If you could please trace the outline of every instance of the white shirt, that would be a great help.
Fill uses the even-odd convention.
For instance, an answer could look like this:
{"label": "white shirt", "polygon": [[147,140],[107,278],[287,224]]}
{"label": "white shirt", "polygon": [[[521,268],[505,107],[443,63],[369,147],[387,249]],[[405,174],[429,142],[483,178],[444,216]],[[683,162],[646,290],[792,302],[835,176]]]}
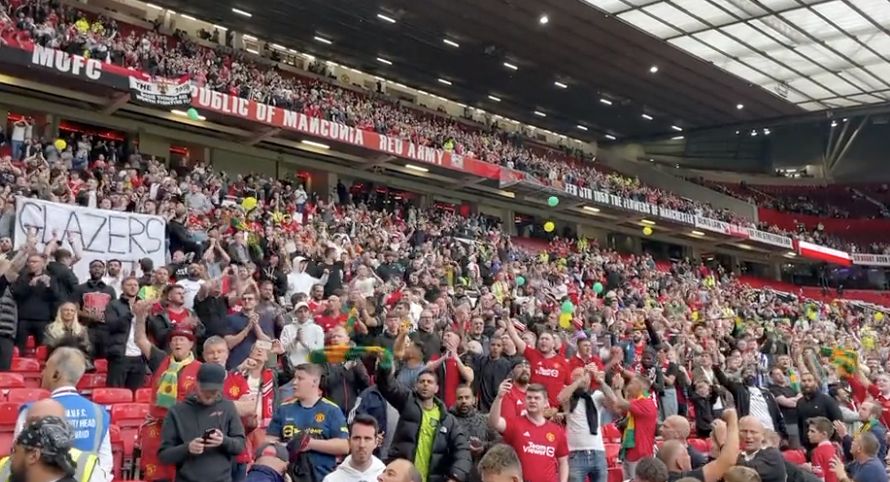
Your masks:
{"label": "white shirt", "polygon": [[[101,442],[99,447],[97,468],[102,470],[94,470],[88,482],[110,482],[113,475],[113,456],[110,441],[110,432],[106,429],[106,433]],[[78,395],[77,389],[72,386],[68,386],[58,388],[52,392],[50,398],[57,399],[68,396]],[[27,416],[27,410],[22,410],[18,416],[14,432],[14,438],[17,438],[24,426]]]}
{"label": "white shirt", "polygon": [[598,390],[592,394],[593,401],[597,410],[599,428],[596,435],[590,433],[586,410],[587,410],[585,400],[578,400],[575,408],[571,413],[567,414],[566,421],[566,432],[569,451],[577,451],[594,450],[605,451],[602,435],[602,415],[604,408],[603,400],[604,396],[602,392]]}
{"label": "white shirt", "polygon": [[121,287],[123,276],[119,275],[118,277],[114,277],[107,275],[102,278],[103,282],[108,286],[113,288],[118,296],[122,293]]}
{"label": "white shirt", "polygon": [[351,454],[338,467],[335,471],[327,475],[322,482],[372,482],[378,480],[378,476],[382,474],[385,469],[385,464],[376,457],[372,455],[372,460],[370,465],[365,471],[361,472],[351,465]]}
{"label": "white shirt", "polygon": [[774,426],[772,418],[770,414],[768,405],[761,389],[754,387],[747,387],[750,395],[749,410],[749,414],[755,417],[763,424],[765,429],[770,430],[774,430]]}
{"label": "white shirt", "polygon": [[184,306],[190,310],[193,310],[195,298],[201,287],[205,282],[204,280],[193,281],[189,279],[184,279],[176,282],[177,285],[183,287],[184,291]]}
{"label": "white shirt", "polygon": [[[282,331],[280,338],[281,343],[287,352],[288,357],[293,367],[308,361],[309,352],[324,348],[324,330],[311,319],[301,324],[296,321],[285,326]],[[298,330],[301,332],[300,342],[295,342]]]}
{"label": "white shirt", "polygon": [[294,294],[301,293],[308,295],[313,285],[319,283],[320,279],[312,277],[312,276],[304,272],[300,273],[292,272],[287,276],[288,288],[287,296],[289,300]]}

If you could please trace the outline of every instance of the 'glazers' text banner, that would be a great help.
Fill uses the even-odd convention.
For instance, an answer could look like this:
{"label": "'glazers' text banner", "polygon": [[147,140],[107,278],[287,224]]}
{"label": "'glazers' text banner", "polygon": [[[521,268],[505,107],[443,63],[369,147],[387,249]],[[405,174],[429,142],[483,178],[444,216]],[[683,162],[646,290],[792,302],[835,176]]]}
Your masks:
{"label": "'glazers' text banner", "polygon": [[193,92],[192,106],[203,109],[301,133],[325,140],[356,146],[418,162],[435,165],[445,168],[494,180],[500,180],[500,166],[428,146],[419,145],[409,141],[351,127],[324,119],[308,116],[300,112],[292,111],[221,93],[204,88],[198,88]]}
{"label": "'glazers' text banner", "polygon": [[95,259],[106,261],[111,259],[136,262],[143,258],[151,258],[156,266],[162,266],[166,263],[165,252],[166,221],[163,217],[89,208],[74,205],[55,203],[32,198],[16,197],[15,247],[19,248],[26,243],[28,232],[35,228],[38,238],[38,247],[40,251],[55,236],[67,245],[70,233],[75,246],[65,246],[70,249],[82,252],[82,260],[75,265],[75,272],[81,280],[88,278],[88,264]]}

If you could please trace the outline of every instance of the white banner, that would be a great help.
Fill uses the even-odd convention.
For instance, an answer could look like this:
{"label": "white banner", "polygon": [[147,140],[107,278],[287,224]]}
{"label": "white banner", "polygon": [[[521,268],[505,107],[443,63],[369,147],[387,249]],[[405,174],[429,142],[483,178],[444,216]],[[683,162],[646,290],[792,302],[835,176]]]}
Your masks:
{"label": "white banner", "polygon": [[129,78],[131,99],[135,102],[147,105],[169,109],[189,109],[191,102],[191,85],[187,79],[179,80],[155,79],[151,81],[141,80],[132,76]]}
{"label": "white banner", "polygon": [[858,265],[881,266],[890,266],[890,255],[880,254],[872,254],[852,253],[851,256],[853,263]]}
{"label": "white banner", "polygon": [[[55,203],[32,198],[16,197],[15,248],[25,245],[29,229],[37,228],[38,249],[42,250],[55,233],[65,249],[74,250],[67,240],[70,233],[76,246],[82,254],[82,260],[75,265],[74,271],[82,281],[88,278],[88,266],[91,261],[97,259],[105,261],[112,259],[136,262],[143,258],[151,258],[156,267],[166,265],[166,221],[163,217],[108,210],[95,209],[72,205]],[[129,267],[124,266],[124,272],[129,273]]]}
{"label": "white banner", "polygon": [[791,250],[793,249],[793,240],[789,237],[776,234],[753,229],[748,230],[750,240]]}

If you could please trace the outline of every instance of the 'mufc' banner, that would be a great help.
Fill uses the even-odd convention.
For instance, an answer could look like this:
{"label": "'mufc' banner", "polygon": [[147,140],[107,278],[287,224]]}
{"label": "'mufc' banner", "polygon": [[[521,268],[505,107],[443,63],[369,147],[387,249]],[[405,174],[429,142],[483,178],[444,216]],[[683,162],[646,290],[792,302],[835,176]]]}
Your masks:
{"label": "'mufc' banner", "polygon": [[69,233],[73,238],[74,246],[64,246],[68,249],[81,251],[82,258],[73,269],[80,279],[88,278],[88,264],[95,259],[106,261],[112,259],[135,262],[143,258],[151,258],[156,266],[163,266],[166,258],[166,219],[156,216],[89,208],[73,205],[55,203],[32,198],[16,197],[15,247],[19,248],[26,243],[28,233],[35,228],[38,238],[38,248],[42,250],[44,246],[52,240],[54,233],[59,241],[67,244]]}
{"label": "'mufc' banner", "polygon": [[191,103],[191,87],[188,79],[172,80],[163,79],[143,80],[131,76],[129,79],[130,87],[131,100],[140,104],[168,109],[188,109]]}

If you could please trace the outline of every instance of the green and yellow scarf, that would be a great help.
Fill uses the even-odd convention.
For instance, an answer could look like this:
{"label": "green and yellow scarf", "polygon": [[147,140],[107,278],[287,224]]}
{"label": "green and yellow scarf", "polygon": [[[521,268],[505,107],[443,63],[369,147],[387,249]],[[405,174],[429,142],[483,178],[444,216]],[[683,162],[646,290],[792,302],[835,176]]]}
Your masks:
{"label": "green and yellow scarf", "polygon": [[181,361],[177,362],[171,357],[167,369],[161,374],[155,400],[155,404],[160,407],[169,409],[178,401],[178,374],[181,369],[195,361],[194,355],[190,352],[187,357]]}
{"label": "green and yellow scarf", "polygon": [[[625,429],[622,435],[619,457],[623,459],[627,451],[635,447],[635,420],[633,414],[628,410],[627,417],[627,421]],[[635,399],[636,400],[646,399],[650,395],[646,392],[643,392],[640,396]]]}

